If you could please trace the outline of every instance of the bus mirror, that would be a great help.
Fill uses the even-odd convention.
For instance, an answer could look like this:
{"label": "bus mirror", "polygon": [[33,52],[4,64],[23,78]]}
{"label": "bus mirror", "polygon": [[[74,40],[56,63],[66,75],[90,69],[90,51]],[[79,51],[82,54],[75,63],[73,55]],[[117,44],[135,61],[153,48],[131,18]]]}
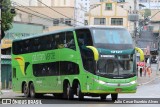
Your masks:
{"label": "bus mirror", "polygon": [[136,47],[135,46],[135,50],[139,52],[137,53],[140,53],[140,61],[144,61],[144,53],[140,48]]}
{"label": "bus mirror", "polygon": [[94,60],[97,61],[98,61],[99,57],[99,55],[98,51],[95,47],[91,46],[85,46],[88,48],[92,50],[94,54]]}

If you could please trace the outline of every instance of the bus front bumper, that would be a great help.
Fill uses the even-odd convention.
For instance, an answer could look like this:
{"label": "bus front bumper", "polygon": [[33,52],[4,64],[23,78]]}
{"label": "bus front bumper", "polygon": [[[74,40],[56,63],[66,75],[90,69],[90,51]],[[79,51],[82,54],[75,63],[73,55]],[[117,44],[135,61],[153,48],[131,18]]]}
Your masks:
{"label": "bus front bumper", "polygon": [[99,80],[95,82],[94,85],[94,90],[91,91],[94,93],[135,93],[137,89],[137,81],[135,80],[128,83],[108,83],[101,81],[100,82]]}

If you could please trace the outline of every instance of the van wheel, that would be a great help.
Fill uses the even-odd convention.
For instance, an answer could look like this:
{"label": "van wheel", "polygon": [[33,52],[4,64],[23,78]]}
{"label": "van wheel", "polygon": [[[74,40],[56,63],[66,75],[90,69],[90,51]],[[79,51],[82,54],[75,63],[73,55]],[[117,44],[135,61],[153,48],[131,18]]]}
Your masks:
{"label": "van wheel", "polygon": [[118,96],[118,93],[113,93],[115,94],[111,94],[112,101],[113,101],[117,100]]}
{"label": "van wheel", "polygon": [[73,99],[73,92],[71,87],[69,83],[65,84],[64,82],[64,86],[63,89],[64,87],[63,96],[64,99],[69,99],[67,100]]}
{"label": "van wheel", "polygon": [[77,91],[78,100],[83,100],[84,98],[84,96],[82,92],[81,93],[81,88],[79,83],[78,82]]}
{"label": "van wheel", "polygon": [[29,97],[30,96],[29,93],[29,87],[28,87],[26,82],[23,86],[23,92],[25,97]]}

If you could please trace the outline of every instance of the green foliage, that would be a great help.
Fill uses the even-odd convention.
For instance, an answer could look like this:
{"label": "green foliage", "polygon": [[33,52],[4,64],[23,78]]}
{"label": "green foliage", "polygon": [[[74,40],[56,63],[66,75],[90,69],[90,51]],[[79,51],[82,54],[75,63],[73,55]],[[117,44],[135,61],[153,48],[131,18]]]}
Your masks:
{"label": "green foliage", "polygon": [[2,19],[2,26],[1,26],[3,31],[4,31],[8,30],[12,28],[12,25],[13,19],[16,14],[11,13],[11,4],[10,0],[3,0],[2,3],[2,15],[1,13],[2,17],[1,15]]}

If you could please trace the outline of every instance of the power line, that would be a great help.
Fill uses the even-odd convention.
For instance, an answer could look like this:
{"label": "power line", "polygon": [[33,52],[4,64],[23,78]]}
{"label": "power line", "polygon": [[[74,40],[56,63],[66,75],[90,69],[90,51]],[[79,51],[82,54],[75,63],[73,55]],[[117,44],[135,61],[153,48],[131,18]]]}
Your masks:
{"label": "power line", "polygon": [[[20,4],[16,2],[12,2],[12,3],[18,5],[16,6],[21,6],[23,8],[28,9],[34,12],[46,17],[51,18],[51,19],[48,20],[51,20],[52,18],[52,22],[53,21],[57,21],[55,20],[60,21],[57,19],[55,19],[51,17],[36,11],[29,8]],[[62,23],[68,26],[74,26],[70,24],[71,25],[65,24],[65,22]],[[21,9],[15,8],[18,10],[19,10]],[[28,12],[26,11],[24,11],[23,9],[24,12]],[[30,12],[30,14],[31,14],[31,13]],[[32,15],[33,15],[33,14],[32,13]],[[36,16],[37,16],[37,15],[36,14]],[[43,18],[44,18],[44,17],[43,16]],[[22,11],[22,10],[21,10],[21,11]]]}
{"label": "power line", "polygon": [[39,2],[52,10],[57,13],[67,18],[69,18],[74,21],[85,25],[85,23],[83,23],[74,19],[71,18],[61,13],[50,7],[41,1],[40,0],[36,0]]}
{"label": "power line", "polygon": [[160,12],[159,10],[158,12],[153,15],[150,19],[151,19]]}
{"label": "power line", "polygon": [[[36,15],[32,13],[30,13],[21,9],[15,7],[15,9],[16,9],[22,12],[33,15],[34,16],[39,17],[46,20],[50,21],[54,21],[53,20],[48,18],[42,17],[38,15]],[[70,26],[69,24],[68,26]],[[67,25],[67,24],[66,23],[66,25]],[[73,26],[73,25],[72,24],[72,26]]]}
{"label": "power line", "polygon": [[30,13],[28,12],[15,7],[15,9],[16,9],[22,12],[33,15],[34,16],[35,16],[45,19],[52,21],[54,20],[47,18],[36,15],[32,13]]}
{"label": "power line", "polygon": [[16,2],[11,2],[14,3],[17,5],[22,7],[23,8],[28,9],[34,12],[47,17],[53,19],[55,19],[44,14],[38,12],[27,7],[20,4]]}

